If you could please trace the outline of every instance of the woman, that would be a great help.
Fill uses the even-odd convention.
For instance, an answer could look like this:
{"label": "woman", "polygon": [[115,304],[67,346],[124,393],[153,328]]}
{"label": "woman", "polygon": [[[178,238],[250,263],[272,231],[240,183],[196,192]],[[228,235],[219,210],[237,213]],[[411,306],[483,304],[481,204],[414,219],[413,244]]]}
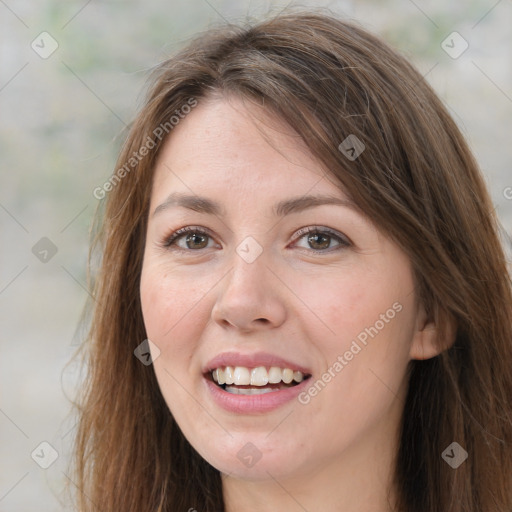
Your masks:
{"label": "woman", "polygon": [[472,155],[445,108],[418,72],[384,43],[357,26],[319,13],[284,14],[247,29],[227,27],[204,34],[156,70],[146,103],[133,124],[112,177],[101,193],[107,203],[97,244],[103,256],[95,287],[96,304],[87,346],[88,380],[81,399],[76,458],[80,510],[139,511],[322,510],[432,512],[509,512],[512,508],[512,375],[511,287],[491,202]]}

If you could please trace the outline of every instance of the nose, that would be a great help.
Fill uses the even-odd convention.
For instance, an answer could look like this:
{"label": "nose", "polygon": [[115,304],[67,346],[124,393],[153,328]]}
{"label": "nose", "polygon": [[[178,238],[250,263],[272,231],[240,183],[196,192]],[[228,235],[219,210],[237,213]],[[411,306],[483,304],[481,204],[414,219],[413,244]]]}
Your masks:
{"label": "nose", "polygon": [[280,326],[286,319],[285,294],[286,288],[273,272],[264,251],[255,261],[249,262],[245,261],[238,253],[234,252],[232,262],[232,267],[227,276],[221,282],[217,298],[211,313],[212,319],[223,328],[233,328],[245,332],[275,328]]}

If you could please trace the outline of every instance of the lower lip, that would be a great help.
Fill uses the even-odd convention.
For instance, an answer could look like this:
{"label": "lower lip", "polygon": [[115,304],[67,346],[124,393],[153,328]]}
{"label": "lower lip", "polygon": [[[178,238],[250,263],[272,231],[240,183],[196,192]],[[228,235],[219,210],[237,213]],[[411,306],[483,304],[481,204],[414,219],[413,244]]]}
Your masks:
{"label": "lower lip", "polygon": [[269,412],[276,409],[295,398],[307,387],[309,379],[304,380],[300,383],[292,387],[257,395],[242,395],[229,393],[207,378],[203,378],[205,382],[214,402],[219,406],[227,411],[240,414]]}

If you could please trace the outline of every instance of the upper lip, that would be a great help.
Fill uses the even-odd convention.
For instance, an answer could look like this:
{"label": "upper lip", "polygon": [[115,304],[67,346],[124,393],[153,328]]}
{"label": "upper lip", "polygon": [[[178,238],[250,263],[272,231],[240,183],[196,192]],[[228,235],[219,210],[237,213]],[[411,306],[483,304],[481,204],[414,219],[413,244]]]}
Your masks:
{"label": "upper lip", "polygon": [[261,352],[250,354],[244,354],[233,352],[225,352],[216,356],[207,363],[203,369],[203,373],[208,373],[218,368],[229,366],[233,367],[237,366],[250,368],[263,367],[271,367],[288,368],[294,371],[300,371],[306,375],[310,375],[311,371],[299,364],[285,359],[273,354]]}

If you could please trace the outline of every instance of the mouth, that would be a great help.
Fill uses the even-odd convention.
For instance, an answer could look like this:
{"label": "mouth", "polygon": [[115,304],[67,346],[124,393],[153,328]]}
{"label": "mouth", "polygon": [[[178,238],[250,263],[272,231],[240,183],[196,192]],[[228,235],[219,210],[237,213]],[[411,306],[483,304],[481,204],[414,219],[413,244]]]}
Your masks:
{"label": "mouth", "polygon": [[311,375],[298,370],[294,370],[290,368],[274,366],[267,367],[263,366],[254,367],[236,366],[223,366],[212,369],[205,373],[205,377],[227,393],[238,395],[258,395],[276,392],[294,387],[311,377]]}

